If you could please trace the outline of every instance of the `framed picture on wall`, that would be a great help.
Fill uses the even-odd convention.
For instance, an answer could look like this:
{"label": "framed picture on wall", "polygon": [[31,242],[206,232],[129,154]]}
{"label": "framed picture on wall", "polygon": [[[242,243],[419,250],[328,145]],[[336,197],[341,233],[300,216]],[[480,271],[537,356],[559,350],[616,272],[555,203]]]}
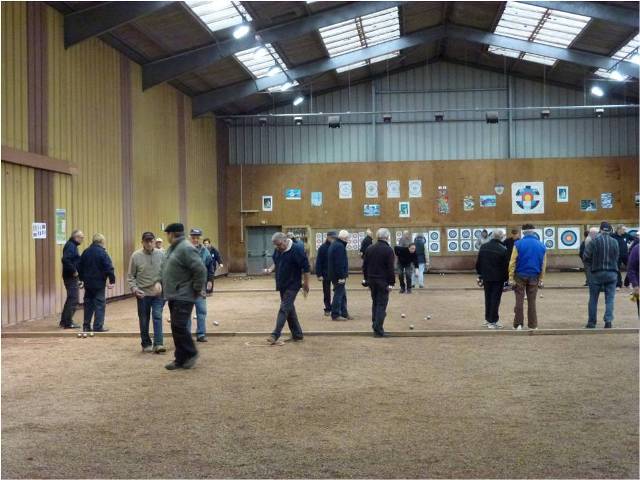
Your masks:
{"label": "framed picture on wall", "polygon": [[402,218],[409,218],[410,216],[410,202],[399,202],[399,217]]}
{"label": "framed picture on wall", "polygon": [[567,186],[557,186],[557,202],[560,203],[568,203],[569,199],[569,187]]}
{"label": "framed picture on wall", "polygon": [[273,209],[273,197],[271,196],[262,196],[262,211],[267,211],[271,212]]}

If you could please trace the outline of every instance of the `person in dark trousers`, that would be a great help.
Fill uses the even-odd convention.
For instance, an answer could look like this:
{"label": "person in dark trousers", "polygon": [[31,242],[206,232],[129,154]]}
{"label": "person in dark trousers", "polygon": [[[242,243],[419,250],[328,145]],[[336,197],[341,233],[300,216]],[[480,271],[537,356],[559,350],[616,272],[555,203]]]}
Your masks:
{"label": "person in dark trousers", "polygon": [[84,239],[84,235],[82,231],[78,230],[74,230],[69,239],[64,246],[62,258],[62,275],[64,284],[67,294],[66,300],[63,308],[59,324],[60,328],[69,329],[78,328],[79,326],[73,322],[73,316],[79,302],[79,290],[80,286],[78,269],[81,258],[78,249]]}
{"label": "person in dark trousers", "polygon": [[399,273],[400,292],[401,294],[405,293],[410,294],[412,290],[412,278],[416,269],[418,269],[418,261],[416,253],[416,245],[412,243],[407,246],[396,246],[394,250],[397,257]]}
{"label": "person in dark trousers", "polygon": [[605,328],[612,328],[612,323],[614,319],[614,305],[618,275],[619,255],[619,249],[618,242],[611,237],[612,229],[608,222],[601,222],[600,233],[591,241],[587,245],[585,249],[584,260],[591,273],[589,287],[588,321],[585,328],[595,328],[597,321],[597,308],[600,292],[604,289],[605,297],[605,311],[604,318]]}
{"label": "person in dark trousers", "polygon": [[[105,248],[105,237],[100,233],[93,235],[92,245],[83,252],[80,259],[78,271],[79,279],[83,282],[85,291],[84,300],[84,316],[83,331],[105,332],[109,330],[104,327],[105,310],[106,306],[105,290],[107,278],[109,281],[108,288],[113,289],[115,282],[115,277],[113,264]],[[92,328],[91,321],[95,313],[95,317]]]}
{"label": "person in dark trousers", "polygon": [[303,333],[295,307],[295,300],[301,287],[306,298],[309,291],[309,276],[310,266],[304,250],[295,246],[293,240],[289,238],[283,232],[277,232],[271,237],[274,248],[273,258],[274,266],[266,270],[271,273],[275,268],[276,276],[276,289],[279,293],[281,301],[276,321],[276,325],[270,337],[267,338],[267,343],[273,345],[277,343],[286,322],[291,332],[293,342],[303,340]]}
{"label": "person in dark trousers", "polygon": [[364,285],[369,287],[372,299],[372,328],[374,333],[374,337],[384,337],[386,334],[383,327],[389,298],[389,292],[395,283],[395,272],[394,268],[395,258],[394,252],[392,248],[389,244],[391,234],[388,229],[382,228],[377,231],[377,242],[368,248],[365,252],[362,269],[364,278]]}
{"label": "person in dark trousers", "polygon": [[640,318],[639,284],[640,279],[639,268],[639,243],[637,237],[633,242],[630,248],[630,252],[628,260],[627,278],[633,289],[633,295],[637,304],[638,314]]}
{"label": "person in dark trousers", "polygon": [[198,352],[188,327],[196,300],[206,296],[207,270],[197,250],[185,237],[184,226],[180,223],[171,223],[165,229],[170,245],[165,254],[161,269],[158,288],[162,288],[164,298],[168,301],[171,319],[171,328],[175,349],[175,359],[164,367],[169,370],[188,369],[193,367],[198,356]]}
{"label": "person in dark trousers", "polygon": [[584,263],[584,253],[586,245],[586,241],[589,236],[589,232],[590,231],[586,230],[583,233],[583,240],[580,245],[579,250],[579,256],[583,264],[585,275],[585,281],[584,286],[588,286],[589,280],[589,272]]}
{"label": "person in dark trousers", "polygon": [[373,241],[372,236],[372,231],[368,229],[367,228],[365,238],[362,240],[359,252],[360,253],[360,257],[363,258],[367,248],[372,245]]}
{"label": "person in dark trousers", "polygon": [[627,265],[629,249],[628,249],[626,229],[624,225],[618,225],[615,230],[615,232],[610,236],[618,243],[619,251],[618,267],[617,278],[617,283],[616,285],[617,289],[621,289],[623,285],[622,276],[621,271],[622,267]]}
{"label": "person in dark trousers", "polygon": [[[224,268],[223,259],[218,249],[213,246],[209,238],[205,238],[203,241],[203,245],[207,248],[214,262],[213,265],[214,275],[217,268]],[[214,285],[212,281],[211,293],[213,291]]]}
{"label": "person in dark trousers", "polygon": [[509,257],[507,248],[501,243],[505,236],[503,230],[499,229],[494,232],[493,239],[481,246],[477,257],[476,268],[479,278],[479,282],[483,285],[485,298],[485,325],[490,329],[499,329],[504,327],[499,321],[499,309],[504,285],[508,278]]}
{"label": "person in dark trousers", "polygon": [[430,262],[426,237],[422,234],[418,233],[415,238],[416,254],[418,265],[417,271],[415,272],[413,285],[418,285],[419,288],[424,288],[424,274],[426,270],[428,270]]}
{"label": "person in dark trousers", "polygon": [[334,294],[331,307],[331,316],[332,320],[337,321],[352,320],[353,318],[348,313],[346,289],[346,282],[348,275],[348,260],[346,248],[347,242],[349,238],[349,232],[345,230],[340,230],[338,237],[330,246],[328,252],[328,276],[333,286]]}
{"label": "person in dark trousers", "polygon": [[332,243],[338,235],[335,231],[328,231],[325,242],[319,247],[316,258],[315,271],[318,280],[322,282],[323,291],[324,311],[324,316],[331,316],[331,281],[328,272],[328,251]]}
{"label": "person in dark trousers", "polygon": [[520,230],[518,229],[511,229],[509,238],[505,239],[503,243],[507,250],[507,255],[509,259],[510,259],[514,246],[515,242],[520,239]]}

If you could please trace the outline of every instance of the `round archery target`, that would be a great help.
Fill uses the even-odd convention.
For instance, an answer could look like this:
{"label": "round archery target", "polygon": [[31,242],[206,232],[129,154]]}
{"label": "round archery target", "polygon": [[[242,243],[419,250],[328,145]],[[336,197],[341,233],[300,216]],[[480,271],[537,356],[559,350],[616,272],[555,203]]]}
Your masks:
{"label": "round archery target", "polygon": [[428,246],[429,244],[429,252],[432,253],[439,253],[440,251],[440,232],[438,231],[430,231],[428,234],[429,241]]}
{"label": "round archery target", "polygon": [[448,244],[448,251],[451,252],[457,252],[458,250],[458,242],[456,241],[449,241]]}
{"label": "round archery target", "polygon": [[558,249],[578,249],[580,244],[579,239],[580,229],[577,227],[559,227],[558,232]]}
{"label": "round archery target", "polygon": [[549,249],[554,249],[555,247],[555,241],[552,239],[545,239],[545,241],[544,243],[546,248]]}
{"label": "round archery target", "polygon": [[429,234],[429,239],[433,241],[439,241],[439,236],[440,238],[439,232],[435,231],[431,231]]}
{"label": "round archery target", "polygon": [[472,245],[471,241],[467,240],[463,240],[460,244],[460,250],[463,251],[467,252],[472,250]]}
{"label": "round archery target", "polygon": [[430,252],[438,252],[439,250],[439,243],[433,242],[432,241],[429,245],[429,248]]}
{"label": "round archery target", "polygon": [[447,238],[450,240],[457,240],[458,238],[458,230],[456,229],[447,229]]}
{"label": "round archery target", "polygon": [[547,238],[553,238],[555,233],[555,229],[552,227],[546,227],[544,230],[544,237]]}
{"label": "round archery target", "polygon": [[460,238],[464,240],[467,239],[471,239],[472,237],[472,233],[471,229],[460,229]]}

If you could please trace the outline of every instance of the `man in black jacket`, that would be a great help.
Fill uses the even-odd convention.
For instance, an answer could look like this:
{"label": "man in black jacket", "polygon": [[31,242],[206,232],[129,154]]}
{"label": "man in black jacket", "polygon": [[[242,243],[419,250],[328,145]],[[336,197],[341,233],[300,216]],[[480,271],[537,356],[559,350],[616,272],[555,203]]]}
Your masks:
{"label": "man in black jacket", "polygon": [[410,294],[412,289],[412,278],[414,274],[414,270],[418,268],[418,262],[415,244],[411,243],[407,246],[396,246],[394,250],[398,260],[399,277],[400,285],[400,294],[405,293]]}
{"label": "man in black jacket", "polygon": [[59,324],[60,328],[71,329],[79,327],[73,321],[73,316],[79,302],[79,280],[78,267],[81,258],[77,247],[82,244],[84,237],[83,231],[78,230],[74,230],[63,248],[62,265],[62,275],[65,288],[67,293],[67,297],[64,305]]}
{"label": "man in black jacket", "polygon": [[348,261],[346,247],[349,236],[349,232],[345,230],[340,230],[338,237],[330,246],[328,252],[328,275],[334,289],[334,296],[331,307],[331,316],[332,320],[337,321],[350,320],[354,318],[349,315],[347,307],[346,282],[348,275]]}
{"label": "man in black jacket", "polygon": [[363,260],[363,265],[364,285],[370,288],[372,300],[372,326],[375,337],[382,337],[386,336],[383,326],[386,315],[386,310],[389,298],[389,291],[395,283],[395,278],[394,265],[395,261],[393,249],[389,246],[390,234],[389,229],[382,228],[377,231],[377,242],[366,250]]}
{"label": "man in black jacket", "polygon": [[318,280],[322,282],[324,306],[324,316],[331,316],[331,281],[328,274],[328,252],[332,242],[334,241],[337,236],[336,231],[328,231],[325,242],[319,247],[316,258],[315,271]]}
{"label": "man in black jacket", "polygon": [[505,235],[503,230],[499,230],[494,231],[493,238],[488,242],[482,245],[480,248],[476,264],[476,270],[479,276],[479,283],[483,283],[485,298],[485,325],[491,329],[498,329],[503,328],[499,321],[499,308],[503,291],[503,286],[508,278],[509,257],[507,248],[501,243]]}
{"label": "man in black jacket", "polygon": [[105,248],[105,237],[101,234],[94,234],[92,241],[92,245],[82,253],[78,270],[79,278],[84,284],[85,293],[84,298],[84,318],[83,331],[87,332],[92,331],[91,324],[92,318],[95,312],[95,316],[93,327],[93,332],[104,332],[109,331],[104,326],[105,309],[106,305],[105,292],[106,280],[109,280],[108,288],[112,289],[115,283],[115,279],[114,268],[111,260]]}
{"label": "man in black jacket", "polygon": [[362,240],[359,252],[360,252],[360,257],[363,258],[367,248],[372,245],[373,242],[371,230],[367,229],[365,238]]}
{"label": "man in black jacket", "polygon": [[611,237],[618,242],[619,252],[618,266],[617,281],[616,286],[619,291],[623,286],[621,270],[623,266],[626,266],[628,261],[628,255],[629,249],[628,249],[626,229],[624,225],[618,225],[615,230]]}

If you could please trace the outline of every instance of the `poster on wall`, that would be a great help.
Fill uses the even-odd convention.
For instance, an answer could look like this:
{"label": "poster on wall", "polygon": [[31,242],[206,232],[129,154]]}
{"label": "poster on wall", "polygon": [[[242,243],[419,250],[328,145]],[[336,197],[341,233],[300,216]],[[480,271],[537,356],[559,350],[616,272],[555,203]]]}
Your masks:
{"label": "poster on wall", "polygon": [[437,197],[436,201],[438,214],[445,215],[449,213],[449,204],[448,191],[446,186],[438,186],[437,191]]}
{"label": "poster on wall", "polygon": [[640,192],[636,192],[635,194],[634,201],[636,207],[640,207]]}
{"label": "poster on wall", "polygon": [[500,183],[499,183],[494,186],[494,190],[497,195],[502,195],[504,192],[505,187],[504,184]]}
{"label": "poster on wall", "polygon": [[463,210],[466,211],[473,211],[475,207],[475,201],[473,196],[469,195],[463,197]]}
{"label": "poster on wall", "polygon": [[271,212],[273,209],[273,197],[271,196],[262,196],[262,211],[267,211]]}
{"label": "poster on wall", "polygon": [[311,205],[314,207],[318,207],[322,206],[323,200],[323,196],[322,192],[311,192]]}
{"label": "poster on wall", "polygon": [[574,249],[579,249],[580,245],[580,227],[558,227],[558,249],[563,250]]}
{"label": "poster on wall", "polygon": [[400,245],[399,244],[402,238],[402,231],[399,230],[395,232],[396,245]]}
{"label": "poster on wall", "polygon": [[544,214],[544,182],[514,182],[512,185],[512,214]]}
{"label": "poster on wall", "polygon": [[400,181],[398,180],[388,180],[387,183],[387,198],[400,198]]}
{"label": "poster on wall", "polygon": [[580,210],[582,211],[589,212],[593,212],[597,211],[597,201],[594,199],[583,199],[581,200],[580,201]]}
{"label": "poster on wall", "polygon": [[365,192],[366,198],[378,198],[378,182],[376,181],[365,181]]}
{"label": "poster on wall", "polygon": [[339,198],[342,199],[351,199],[352,197],[352,182],[350,181],[339,181]]}
{"label": "poster on wall", "polygon": [[46,239],[47,237],[47,224],[45,223],[35,222],[33,223],[32,224],[32,239]]}
{"label": "poster on wall", "polygon": [[326,233],[318,232],[317,231],[315,238],[316,250],[319,249],[326,239]]}
{"label": "poster on wall", "polygon": [[399,210],[399,217],[402,218],[409,218],[410,216],[410,202],[399,202],[398,206]]}
{"label": "poster on wall", "polygon": [[428,232],[428,247],[430,253],[440,253],[440,232],[437,230],[432,230]]}
{"label": "poster on wall", "polygon": [[602,209],[612,209],[613,207],[614,200],[613,199],[613,195],[610,191],[605,193],[601,193],[600,204]]}
{"label": "poster on wall", "polygon": [[375,217],[380,216],[380,205],[378,204],[364,204],[363,211],[364,216],[369,217]]}
{"label": "poster on wall", "polygon": [[66,228],[66,209],[55,209],[55,228],[56,244],[60,245],[64,245],[67,239]]}
{"label": "poster on wall", "polygon": [[568,203],[569,199],[569,187],[567,186],[557,186],[557,203]]}
{"label": "poster on wall", "polygon": [[480,195],[479,200],[480,198],[480,207],[483,208],[491,208],[496,207],[496,195]]}
{"label": "poster on wall", "polygon": [[302,200],[301,189],[297,188],[293,188],[291,189],[286,189],[285,192],[285,199],[288,200]]}
{"label": "poster on wall", "polygon": [[544,244],[547,249],[556,249],[556,242],[555,238],[556,228],[551,226],[548,226],[543,229],[543,240],[542,240]]}
{"label": "poster on wall", "polygon": [[409,197],[412,198],[421,198],[422,196],[422,184],[421,180],[417,179],[419,180],[409,180],[408,185],[409,193]]}

